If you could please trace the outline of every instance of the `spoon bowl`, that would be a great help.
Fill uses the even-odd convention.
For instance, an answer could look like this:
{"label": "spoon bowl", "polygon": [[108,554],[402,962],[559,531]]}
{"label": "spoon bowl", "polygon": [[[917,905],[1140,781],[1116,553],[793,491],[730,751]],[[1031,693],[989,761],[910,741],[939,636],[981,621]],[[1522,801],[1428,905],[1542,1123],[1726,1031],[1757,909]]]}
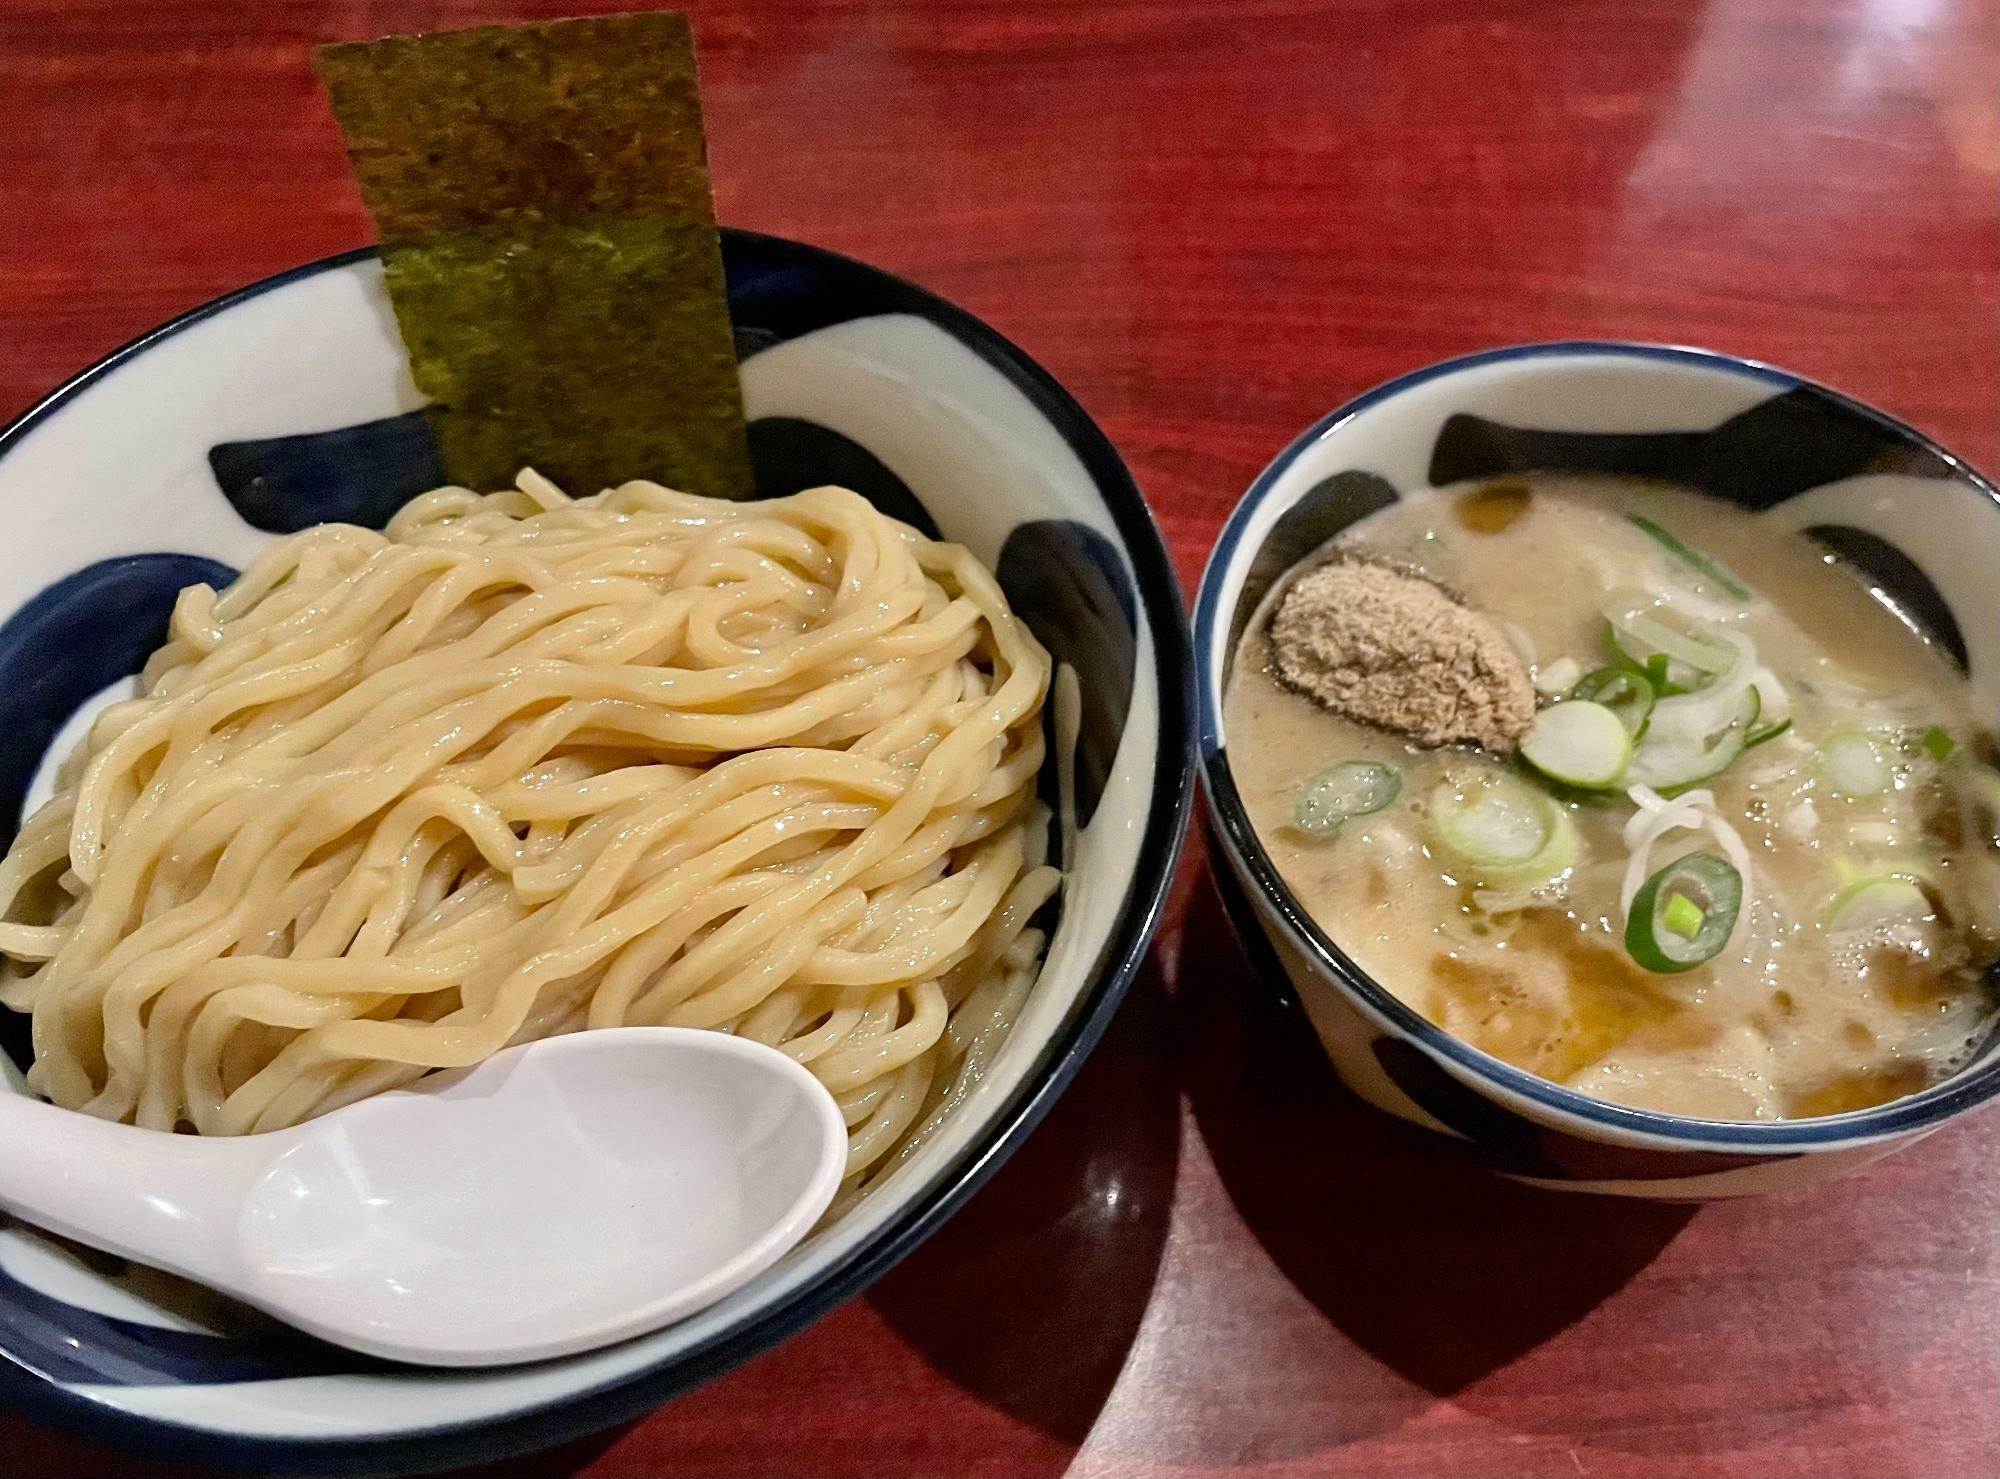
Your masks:
{"label": "spoon bowl", "polygon": [[625,1027],[573,1034],[511,1048],[472,1068],[437,1075],[281,1132],[211,1141],[119,1126],[27,1101],[0,1103],[0,1118],[30,1115],[34,1143],[89,1171],[51,1180],[42,1166],[0,1163],[0,1203],[29,1221],[218,1288],[320,1338],[385,1359],[444,1366],[511,1364],[572,1354],[650,1331],[716,1301],[770,1266],[813,1227],[831,1200],[846,1164],[847,1130],[832,1096],[805,1068],[775,1049],[717,1032]]}

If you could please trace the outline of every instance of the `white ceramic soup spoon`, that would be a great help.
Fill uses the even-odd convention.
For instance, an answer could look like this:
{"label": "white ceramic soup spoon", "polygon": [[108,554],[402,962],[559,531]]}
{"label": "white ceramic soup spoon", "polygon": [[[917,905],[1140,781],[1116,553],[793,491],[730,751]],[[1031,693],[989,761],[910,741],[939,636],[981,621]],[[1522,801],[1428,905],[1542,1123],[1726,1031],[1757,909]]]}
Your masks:
{"label": "white ceramic soup spoon", "polygon": [[0,1209],[67,1237],[203,1282],[320,1338],[379,1357],[444,1367],[512,1363],[572,1354],[652,1330],[716,1301],[771,1265],[815,1224],[836,1191],[848,1153],[845,1124],[829,1092],[804,1068],[777,1050],[721,1033],[671,1028],[621,1028],[577,1033],[511,1048],[480,1064],[354,1104],[290,1130],[240,1137],[173,1135],[118,1125],[0,1090]]}

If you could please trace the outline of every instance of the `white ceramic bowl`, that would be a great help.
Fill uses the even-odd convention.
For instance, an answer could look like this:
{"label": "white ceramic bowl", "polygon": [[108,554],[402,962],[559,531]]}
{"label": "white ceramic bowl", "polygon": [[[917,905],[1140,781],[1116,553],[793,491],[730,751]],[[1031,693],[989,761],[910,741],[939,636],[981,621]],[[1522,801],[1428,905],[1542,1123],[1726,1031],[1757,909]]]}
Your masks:
{"label": "white ceramic bowl", "polygon": [[[725,232],[725,257],[760,493],[842,481],[902,518],[932,525],[988,562],[1047,647],[1078,671],[1083,699],[1075,778],[1079,823],[1041,984],[990,1073],[942,1132],[850,1216],[720,1303],[661,1332],[591,1354],[511,1370],[443,1372],[391,1367],[308,1341],[167,1278],[63,1246],[22,1226],[0,1227],[0,1391],[40,1418],[156,1452],[266,1470],[403,1473],[549,1445],[621,1420],[781,1339],[873,1281],[960,1205],[1036,1123],[1094,1043],[1143,956],[1177,860],[1190,795],[1191,670],[1178,585],[1146,506],[1102,433],[1048,376],[993,331],[927,293],[856,262],[778,239]],[[372,252],[304,267],[194,311],[87,370],[0,436],[0,496],[10,531],[0,562],[0,832],[6,837],[94,696],[125,683],[160,636],[174,590],[195,579],[222,580],[275,536],[321,519],[375,520],[440,478]],[[8,1085],[19,1092],[26,1019],[0,1012]]]}
{"label": "white ceramic bowl", "polygon": [[1439,1134],[1469,1159],[1535,1184],[1661,1199],[1705,1199],[1790,1187],[1866,1163],[1913,1141],[2000,1092],[2000,1034],[1947,1082],[1875,1109],[1805,1121],[1728,1124],[1623,1108],[1544,1081],[1477,1050],[1427,1021],[1368,975],[1313,921],[1279,876],[1243,810],[1230,769],[1221,698],[1242,630],[1276,578],[1345,527],[1411,490],[1497,474],[1552,469],[1640,474],[1673,480],[1755,509],[1784,527],[1805,530],[1861,568],[1966,668],[1989,726],[2000,710],[2000,492],[1917,432],[1835,392],[1762,365],[1695,350],[1622,344],[1558,343],[1492,351],[1430,367],[1370,391],[1316,423],[1262,472],[1227,523],[1199,588],[1195,625],[1201,755],[1218,883],[1242,937],[1270,976],[1289,980],[1343,1079],[1371,1103]]}

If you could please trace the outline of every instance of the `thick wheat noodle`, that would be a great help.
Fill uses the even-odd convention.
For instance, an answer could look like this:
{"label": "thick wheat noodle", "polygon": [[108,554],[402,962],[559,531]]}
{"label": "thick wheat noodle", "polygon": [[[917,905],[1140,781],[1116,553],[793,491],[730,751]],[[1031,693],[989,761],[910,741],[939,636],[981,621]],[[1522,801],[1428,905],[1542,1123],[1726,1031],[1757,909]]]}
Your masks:
{"label": "thick wheat noodle", "polygon": [[329,524],[274,544],[228,590],[187,589],[136,698],[107,710],[0,864],[0,1002],[33,1015],[32,1087],[61,1105],[158,1129],[234,1134],[276,1129],[524,1040],[587,1027],[662,1023],[727,1030],[781,1047],[818,1074],[838,1098],[851,1130],[847,1201],[967,1094],[1030,992],[1044,941],[1030,921],[1058,886],[1036,790],[1050,662],[985,569],[962,548],[928,540],[837,487],[749,505],[717,502],[639,482],[575,501],[531,472],[503,494],[443,489],[409,503],[382,533]]}

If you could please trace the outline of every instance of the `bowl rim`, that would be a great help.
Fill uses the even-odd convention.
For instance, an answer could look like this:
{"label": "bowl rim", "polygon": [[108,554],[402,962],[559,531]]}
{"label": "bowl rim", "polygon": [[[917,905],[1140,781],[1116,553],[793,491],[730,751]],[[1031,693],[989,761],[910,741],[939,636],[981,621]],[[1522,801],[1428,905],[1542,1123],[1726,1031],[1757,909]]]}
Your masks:
{"label": "bowl rim", "polygon": [[[1150,627],[1159,713],[1154,779],[1134,873],[1085,985],[1033,1068],[962,1157],[867,1241],[789,1297],[673,1357],[501,1413],[374,1434],[275,1436],[226,1431],[128,1411],[76,1392],[0,1351],[0,1396],[39,1422],[152,1458],[325,1475],[403,1473],[491,1461],[546,1449],[637,1417],[787,1339],[871,1285],[924,1241],[989,1179],[1044,1117],[1096,1045],[1150,951],[1184,851],[1194,792],[1195,667],[1180,583],[1156,519],[1127,467],[1103,430],[1053,375],[1006,337],[974,315],[904,278],[839,252],[777,235],[723,226],[723,243],[824,268],[885,291],[901,311],[915,311],[947,330],[1007,379],[1069,444],[1104,503],[1132,568],[1137,599]],[[291,283],[379,258],[379,247],[367,246],[315,259],[206,301],[141,334],[72,376],[0,430],[0,459],[95,382],[190,327]]]}
{"label": "bowl rim", "polygon": [[1422,384],[1491,366],[1516,362],[1558,369],[1561,361],[1598,357],[1624,358],[1752,379],[1780,390],[1808,387],[1932,454],[2000,511],[2000,490],[1965,461],[1911,426],[1829,386],[1759,361],[1694,347],[1634,341],[1560,340],[1501,347],[1446,359],[1375,385],[1322,416],[1289,443],[1259,474],[1228,517],[1201,576],[1194,613],[1198,742],[1205,797],[1224,849],[1298,947],[1375,1024],[1411,1041],[1440,1067],[1481,1087],[1658,1148],[1721,1151],[1772,1157],[1848,1148],[1928,1131],[2000,1094],[2000,1053],[1923,1091],[1873,1108],[1808,1119],[1769,1122],[1706,1120],[1614,1104],[1548,1081],[1486,1053],[1432,1023],[1375,981],[1320,928],[1283,880],[1251,824],[1229,768],[1220,712],[1221,679],[1228,625],[1221,607],[1223,577],[1247,531],[1250,516],[1303,453],[1362,414]]}

